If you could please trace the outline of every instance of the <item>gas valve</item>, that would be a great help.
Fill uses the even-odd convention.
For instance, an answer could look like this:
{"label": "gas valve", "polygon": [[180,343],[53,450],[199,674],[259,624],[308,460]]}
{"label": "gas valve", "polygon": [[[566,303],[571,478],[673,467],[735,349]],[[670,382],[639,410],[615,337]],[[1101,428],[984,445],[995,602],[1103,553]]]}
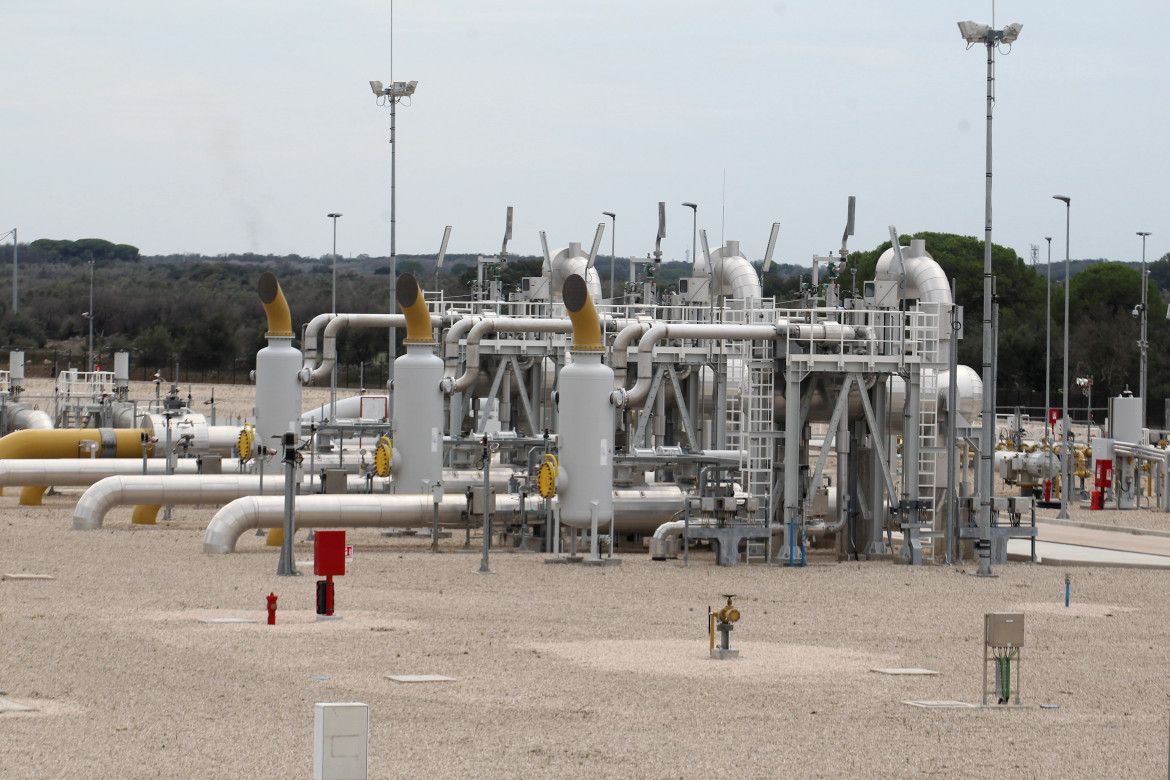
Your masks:
{"label": "gas valve", "polygon": [[724,596],[727,600],[727,604],[720,609],[716,614],[717,619],[723,623],[733,623],[738,621],[741,617],[740,613],[731,600],[735,597],[734,593],[730,595],[724,594]]}
{"label": "gas valve", "polygon": [[[733,624],[739,620],[741,616],[739,611],[733,603],[734,594],[723,594],[728,602],[716,612],[709,609],[709,624],[710,654],[712,658],[720,660],[738,657],[739,650],[729,648],[729,634],[734,628]],[[717,647],[715,636],[717,630],[721,636],[720,641]]]}

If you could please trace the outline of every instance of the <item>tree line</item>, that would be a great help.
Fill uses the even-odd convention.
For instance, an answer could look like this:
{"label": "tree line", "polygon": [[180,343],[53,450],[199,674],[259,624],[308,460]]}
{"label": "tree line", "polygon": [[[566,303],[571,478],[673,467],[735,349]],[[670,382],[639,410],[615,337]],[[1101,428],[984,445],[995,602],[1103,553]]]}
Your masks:
{"label": "tree line", "polygon": [[[19,247],[19,311],[12,310],[11,295],[0,292],[0,346],[30,350],[69,350],[83,356],[87,345],[90,278],[92,272],[95,349],[100,360],[109,361],[111,352],[127,348],[135,365],[162,368],[178,363],[200,370],[244,375],[264,344],[265,323],[256,292],[257,278],[266,269],[276,273],[288,300],[296,329],[332,306],[332,257],[268,256],[252,254],[144,256],[133,246],[96,239],[69,241],[41,239]],[[1064,265],[1052,264],[1051,318],[1048,314],[1048,267],[1028,265],[1014,250],[994,244],[992,256],[999,313],[998,387],[1001,403],[1044,392],[1046,366],[1050,369],[1054,405],[1058,405],[1063,365]],[[1133,264],[1102,261],[1074,263],[1070,286],[1069,368],[1071,377],[1093,377],[1094,407],[1100,407],[1107,396],[1138,390],[1140,321],[1133,312],[1141,297],[1141,273]],[[979,370],[982,360],[983,245],[981,239],[923,231],[901,239],[923,238],[929,251],[956,286],[956,301],[965,308],[965,327],[958,360]],[[1155,424],[1161,422],[1162,399],[1170,397],[1170,331],[1162,289],[1170,290],[1169,254],[1148,265],[1148,406]],[[338,260],[338,310],[345,312],[386,312],[389,302],[389,258],[363,256]],[[416,274],[425,290],[441,289],[449,300],[470,299],[476,277],[476,255],[450,255],[437,275],[434,256],[400,255],[397,270]],[[339,362],[384,367],[388,350],[385,331],[351,328],[338,337]],[[837,273],[845,297],[861,293],[853,288],[872,278],[879,255],[891,245],[887,242],[871,250],[852,253]],[[776,266],[762,278],[764,295],[793,302],[810,280],[808,268]],[[513,257],[495,270],[506,292],[518,290],[524,276],[540,276],[542,261],[537,257]],[[668,292],[692,272],[690,263],[665,262],[655,271],[659,292]],[[595,266],[609,295],[610,257],[599,255]],[[618,291],[628,276],[627,260],[619,258],[613,274]],[[12,262],[12,245],[0,246],[0,268]],[[1069,398],[1070,407],[1084,408],[1083,398]],[[0,273],[0,290],[9,281]]]}

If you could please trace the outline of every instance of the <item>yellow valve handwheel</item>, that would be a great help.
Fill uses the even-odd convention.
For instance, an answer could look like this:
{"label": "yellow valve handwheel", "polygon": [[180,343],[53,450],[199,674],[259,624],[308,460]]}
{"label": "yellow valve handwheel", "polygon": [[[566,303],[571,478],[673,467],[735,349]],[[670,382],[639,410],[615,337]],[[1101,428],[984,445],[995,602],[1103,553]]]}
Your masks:
{"label": "yellow valve handwheel", "polygon": [[393,452],[391,441],[383,435],[380,439],[375,451],[374,457],[375,465],[375,472],[378,477],[384,478],[389,476]]}
{"label": "yellow valve handwheel", "polygon": [[540,465],[537,476],[537,485],[541,496],[546,499],[552,498],[555,494],[556,490],[556,477],[559,472],[557,460],[555,456],[550,454],[545,457],[544,462]]}
{"label": "yellow valve handwheel", "polygon": [[245,423],[244,427],[239,435],[237,445],[240,461],[245,462],[251,458],[255,435],[254,428],[251,423]]}

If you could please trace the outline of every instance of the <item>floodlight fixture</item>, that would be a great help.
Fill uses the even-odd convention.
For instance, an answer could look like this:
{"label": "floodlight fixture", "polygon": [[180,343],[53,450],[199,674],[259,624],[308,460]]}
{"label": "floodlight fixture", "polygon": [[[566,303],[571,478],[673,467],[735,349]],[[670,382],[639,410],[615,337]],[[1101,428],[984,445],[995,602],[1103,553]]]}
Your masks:
{"label": "floodlight fixture", "polygon": [[958,22],[958,26],[963,37],[968,43],[977,43],[986,42],[987,37],[990,30],[989,25],[969,21],[964,21]]}
{"label": "floodlight fixture", "polygon": [[383,92],[383,82],[376,80],[370,80],[369,84],[373,93],[377,96],[381,96]]}
{"label": "floodlight fixture", "polygon": [[1023,25],[1020,23],[1012,23],[1005,26],[1002,31],[1002,43],[1012,44],[1018,37]]}

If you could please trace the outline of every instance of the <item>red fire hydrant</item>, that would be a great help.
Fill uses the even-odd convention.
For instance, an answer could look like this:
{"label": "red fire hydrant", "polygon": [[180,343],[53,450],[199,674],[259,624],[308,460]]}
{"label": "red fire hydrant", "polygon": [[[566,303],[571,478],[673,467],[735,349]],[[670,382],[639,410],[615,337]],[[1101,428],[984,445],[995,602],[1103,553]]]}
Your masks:
{"label": "red fire hydrant", "polygon": [[269,625],[275,625],[276,619],[277,602],[278,598],[274,593],[270,592],[271,593],[267,596],[268,622]]}

